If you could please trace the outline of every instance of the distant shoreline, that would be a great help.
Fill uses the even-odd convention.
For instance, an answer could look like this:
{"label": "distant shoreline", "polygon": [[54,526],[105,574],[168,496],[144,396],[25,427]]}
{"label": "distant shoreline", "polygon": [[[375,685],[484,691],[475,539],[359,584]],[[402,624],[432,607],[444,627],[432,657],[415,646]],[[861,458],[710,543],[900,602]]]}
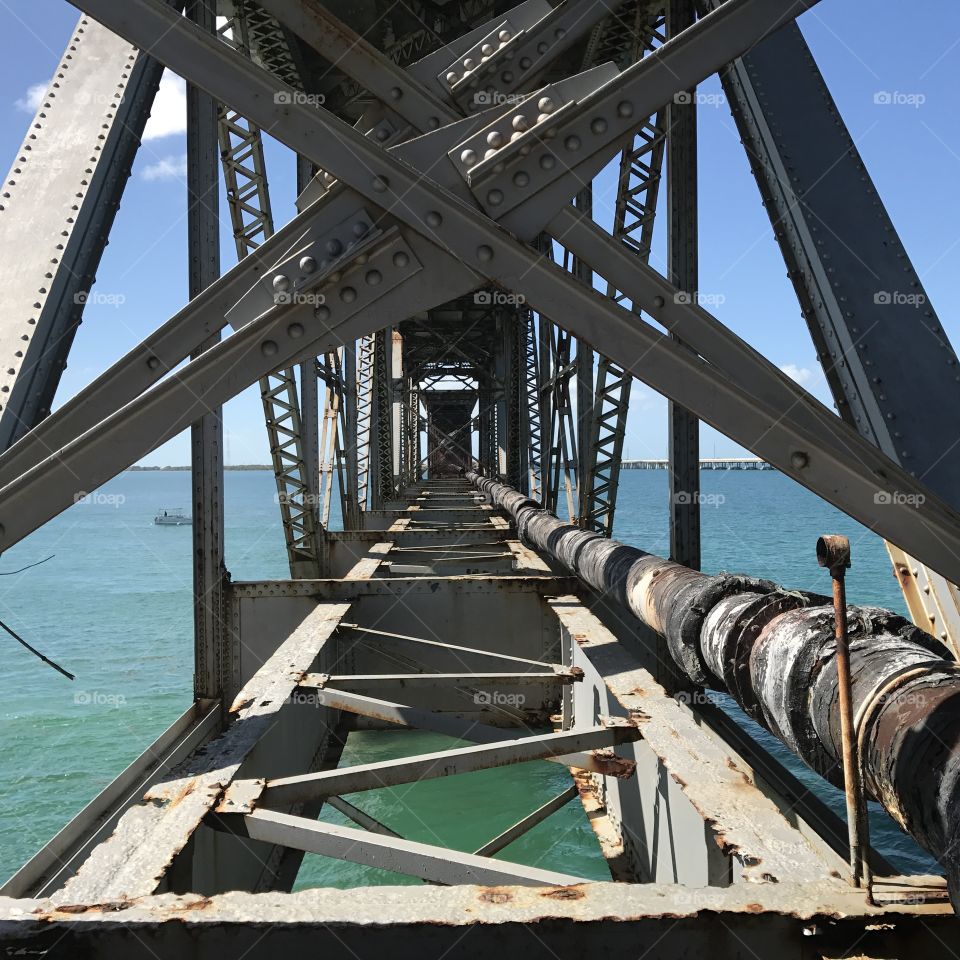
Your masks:
{"label": "distant shoreline", "polygon": [[[190,466],[142,466],[135,465],[128,468],[126,472],[161,472],[188,471],[192,470]],[[224,471],[273,471],[273,466],[264,464],[243,464],[239,465],[224,465]]]}

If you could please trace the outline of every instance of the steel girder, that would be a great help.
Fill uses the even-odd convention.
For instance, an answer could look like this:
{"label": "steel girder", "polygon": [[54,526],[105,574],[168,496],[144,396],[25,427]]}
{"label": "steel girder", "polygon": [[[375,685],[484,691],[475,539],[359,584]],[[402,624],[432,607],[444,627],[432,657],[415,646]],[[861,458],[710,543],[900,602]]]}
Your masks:
{"label": "steel girder", "polygon": [[[944,569],[954,569],[954,554],[941,540],[951,538],[957,519],[933,496],[918,506],[897,503],[880,512],[875,509],[876,469],[898,492],[898,501],[918,486],[886,458],[830,422],[813,402],[803,399],[802,417],[779,423],[774,437],[768,428],[786,406],[765,407],[770,393],[792,388],[764,367],[765,380],[750,394],[631,320],[626,323],[612,305],[602,303],[510,238],[439,184],[427,182],[342,123],[305,106],[272,103],[276,80],[266,82],[219,45],[208,46],[185,24],[171,21],[156,4],[141,0],[120,12],[101,7],[101,0],[84,0],[115,28],[135,36],[163,37],[154,47],[157,54],[222,95],[245,100],[254,89],[262,92],[255,102],[257,123],[275,123],[278,135],[296,150],[315,156],[320,165],[343,172],[343,181],[374,197],[406,191],[406,206],[395,211],[409,228],[438,238],[466,264],[510,286],[521,284],[531,305],[543,311],[571,311],[569,325],[592,337],[614,356],[625,338],[633,341],[631,371],[665,394],[682,393],[685,405],[792,476],[902,544],[913,543]],[[801,7],[791,4],[785,8],[755,0],[732,0],[679,37],[579,102],[566,127],[588,111],[614,107],[625,95],[631,97],[635,113],[652,112],[656,107],[789,19]],[[674,311],[659,294],[649,310],[659,321],[682,313],[687,320],[696,310]],[[616,114],[604,133],[609,143],[630,127],[631,119]],[[425,148],[435,157],[438,145],[421,138],[398,151],[412,157]],[[924,514],[940,529],[941,539],[928,537],[916,519]],[[413,211],[418,208],[440,214],[432,227]],[[815,421],[820,432],[812,434],[797,421],[806,417]],[[65,502],[62,495],[45,500],[44,513]],[[62,484],[54,469],[36,483]],[[21,514],[13,522],[14,529],[39,519],[35,509],[31,521]],[[445,129],[433,134],[448,140],[457,133]],[[562,210],[553,219],[560,222],[570,216]],[[508,214],[502,221],[510,226],[517,218]],[[656,364],[651,363],[650,348],[657,351]],[[10,504],[18,484],[7,491]],[[601,327],[594,321],[599,315],[607,318]],[[312,135],[319,127],[331,136]],[[552,194],[539,191],[538,201]],[[668,283],[660,289],[677,292]]]}
{"label": "steel girder", "polygon": [[358,504],[361,511],[368,509],[371,484],[371,448],[373,441],[372,429],[374,405],[374,386],[375,334],[368,334],[356,342],[356,357],[357,429],[356,437],[358,490]]}
{"label": "steel girder", "polygon": [[393,395],[392,384],[393,374],[391,329],[375,332],[374,339],[372,386],[371,454],[374,458],[373,465],[373,509],[383,509],[384,505],[395,497],[393,461],[394,442],[393,415]]}
{"label": "steel girder", "polygon": [[[317,484],[308,462],[295,370],[289,368],[269,373],[260,380],[260,392],[276,484],[289,568],[293,577],[317,578],[322,574],[323,525],[318,523]],[[242,260],[275,233],[269,193],[261,130],[239,112],[221,103],[219,122],[220,148],[229,209],[238,258]],[[235,16],[220,29],[220,33],[240,54],[250,57],[252,42],[256,42],[263,60],[287,82],[298,84],[297,74],[285,42],[275,23],[272,30],[264,13],[241,4],[235,9]]]}
{"label": "steel girder", "polygon": [[0,450],[6,449],[48,415],[87,301],[96,303],[98,297],[123,298],[120,290],[91,295],[91,289],[161,78],[163,66],[93,20],[82,16],[6,179],[0,207],[4,227],[0,238],[0,257],[8,266],[4,284],[5,316],[0,329]]}
{"label": "steel girder", "polygon": [[[697,103],[693,88],[683,96],[676,96],[665,110],[668,129],[667,147],[668,251],[667,274],[673,284],[692,300],[698,299],[697,175]],[[670,558],[698,570],[701,564],[700,521],[700,462],[699,423],[697,417],[671,398],[668,402],[668,424],[670,547]],[[667,8],[667,32],[670,37],[677,36],[695,21],[694,0],[669,0]]]}
{"label": "steel girder", "polygon": [[[227,656],[227,632],[224,626],[224,605],[223,592],[226,575],[224,553],[223,442],[222,407],[215,406],[191,424],[191,456],[194,634],[194,691],[196,699],[213,699],[222,697]],[[187,90],[188,277],[190,298],[195,298],[218,279],[220,272],[218,130],[218,104],[209,94],[189,84]],[[209,35],[216,33],[214,0],[189,0],[186,15]],[[215,346],[221,338],[218,331],[191,354],[194,359]]]}
{"label": "steel girder", "polygon": [[[792,25],[721,72],[721,79],[804,316],[841,417],[954,506],[960,505],[960,449],[943,443],[960,432],[960,364],[799,29]],[[960,640],[960,599],[955,586],[893,544],[888,545],[896,574],[917,625],[936,634],[955,654]],[[905,370],[923,371],[924,388],[921,399]],[[714,0],[707,0],[704,9],[716,7]]]}
{"label": "steel girder", "polygon": [[[583,513],[581,524],[585,529],[612,536],[632,380],[622,366],[601,355],[597,367],[593,417],[588,443],[589,455]],[[665,139],[665,111],[660,110],[639,128],[631,145],[623,150],[620,158],[617,195],[612,233],[613,239],[632,250],[643,263],[649,262],[661,178]],[[655,8],[642,16],[631,50],[632,60],[638,59],[643,50],[652,50],[664,42],[665,19],[662,9]],[[606,293],[620,304],[628,299],[609,282]]]}
{"label": "steel girder", "polygon": [[526,435],[528,487],[528,493],[531,498],[539,500],[542,496],[542,438],[540,412],[540,387],[536,321],[532,313],[527,313],[523,333],[524,381],[524,397],[526,401]]}

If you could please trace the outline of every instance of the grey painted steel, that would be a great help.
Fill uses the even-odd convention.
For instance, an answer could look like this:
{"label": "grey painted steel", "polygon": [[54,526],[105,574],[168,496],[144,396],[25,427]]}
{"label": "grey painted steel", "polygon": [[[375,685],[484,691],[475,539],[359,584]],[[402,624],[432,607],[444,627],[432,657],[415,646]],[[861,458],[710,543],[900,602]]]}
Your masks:
{"label": "grey painted steel", "polygon": [[[676,96],[666,109],[667,129],[668,276],[673,284],[695,303],[698,287],[697,178],[697,104],[695,88],[685,92],[686,96]],[[701,564],[700,533],[699,420],[672,398],[668,403],[668,425],[670,548],[671,559],[697,570]],[[667,7],[667,33],[670,38],[688,27],[695,21],[694,0],[669,0]]]}
{"label": "grey painted steel", "polygon": [[460,655],[464,655],[482,658],[492,658],[514,663],[519,663],[535,667],[548,668],[554,665],[537,660],[514,656],[503,653],[417,637],[409,636],[391,632],[376,628],[369,628],[361,627],[355,624],[344,624],[343,628],[372,635],[390,641],[401,641],[453,651]]}
{"label": "grey painted steel", "polygon": [[[318,400],[315,363],[312,358],[300,365],[302,408],[294,369],[272,371],[260,380],[260,390],[291,576],[320,577],[324,558],[323,528],[318,524],[319,451],[317,437]],[[221,104],[219,125],[222,165],[238,260],[242,260],[275,233],[261,130],[240,113]],[[229,28],[231,46],[250,57],[250,27],[245,9],[241,6],[220,33]]]}
{"label": "grey painted steel", "polygon": [[134,349],[54,412],[10,449],[0,455],[0,475],[5,483],[45,459],[51,450],[58,449],[92,428],[110,414],[152,386],[177,366],[203,343],[226,326],[224,316],[289,246],[293,240],[301,237],[317,219],[317,210],[298,216],[165,323]]}
{"label": "grey painted steel", "polygon": [[538,886],[562,887],[586,882],[580,878],[398,838],[267,811],[256,811],[243,817],[244,828],[251,838],[298,847],[306,851],[422,878],[436,883]]}
{"label": "grey painted steel", "polygon": [[399,838],[400,834],[380,822],[352,804],[339,797],[330,797],[325,800],[327,805],[335,809],[367,831],[380,834]]}
{"label": "grey painted steel", "polygon": [[908,907],[933,886],[929,877],[890,883],[890,904],[882,908],[865,905],[862,895],[833,880],[819,883],[742,884],[725,889],[669,884],[586,883],[572,890],[513,887],[494,891],[471,885],[302,890],[294,896],[235,892],[216,896],[164,894],[131,902],[118,911],[115,903],[92,905],[81,913],[58,912],[48,900],[0,901],[6,939],[11,951],[37,955],[56,947],[67,956],[83,956],[93,942],[102,960],[130,960],[132,936],[160,957],[188,956],[212,941],[218,954],[256,960],[314,952],[333,957],[343,954],[346,943],[361,956],[387,956],[397,960],[450,956],[472,960],[519,953],[533,960],[588,955],[600,945],[613,956],[634,956],[642,943],[646,960],[675,960],[679,957],[749,956],[809,960],[813,941],[821,955],[843,956],[852,943],[868,943],[893,956],[921,956],[947,960],[960,950],[960,925],[939,906]]}
{"label": "grey painted steel", "polygon": [[[211,699],[222,698],[227,636],[224,626],[223,587],[226,574],[224,555],[224,500],[222,408],[215,406],[191,426],[191,458],[194,616],[194,696]],[[219,113],[217,103],[210,95],[189,83],[187,90],[187,174],[188,196],[189,297],[196,297],[220,277],[219,194]],[[188,0],[187,14],[203,31],[216,35],[214,0]],[[215,346],[221,339],[218,332],[200,346],[194,357]]]}
{"label": "grey painted steel", "polygon": [[270,806],[296,801],[350,793],[487,769],[588,750],[604,749],[635,739],[639,732],[633,727],[600,727],[504,740],[468,747],[361,765],[331,771],[268,780],[259,799]]}
{"label": "grey painted steel", "polygon": [[0,896],[50,896],[76,871],[95,845],[101,842],[113,832],[119,819],[126,810],[138,803],[149,786],[219,733],[223,720],[219,703],[214,701],[197,701],[152,743],[35,855],[0,887]]}
{"label": "grey painted steel", "polygon": [[[960,446],[944,446],[944,438],[960,436],[960,364],[798,27],[790,24],[721,71],[723,85],[815,345],[842,416],[912,474],[917,475],[950,504],[960,505]],[[923,390],[918,394],[915,379],[905,371],[922,372]]]}
{"label": "grey painted steel", "polygon": [[[532,501],[503,484],[471,474],[467,477],[513,517],[523,541],[548,554],[599,592],[618,603],[665,640],[671,657],[688,680],[729,692],[740,705],[818,773],[842,783],[833,606],[822,597],[786,590],[768,581],[728,573],[710,577],[664,559],[564,524]],[[939,642],[888,610],[851,607],[849,611],[852,687],[865,783],[871,795],[925,848],[943,863],[954,898],[960,894],[960,863],[953,840],[960,816],[960,755],[944,745],[955,744],[960,733],[960,667],[942,656]]]}
{"label": "grey painted steel", "polygon": [[[324,686],[317,694],[317,702],[324,706],[406,727],[422,729],[479,744],[503,742],[504,730],[477,721],[431,710],[427,710]],[[609,771],[602,761],[587,753],[577,752],[544,758],[562,765],[601,773]],[[522,711],[517,708],[498,708],[512,720],[522,719]]]}
{"label": "grey painted steel", "polygon": [[[944,547],[956,524],[951,512],[934,511],[933,497],[916,506],[903,503],[914,484],[865,444],[858,449],[852,436],[846,438],[848,449],[843,457],[821,448],[817,439],[784,423],[773,437],[768,429],[780,412],[764,410],[755,398],[656,337],[633,346],[632,372],[667,395],[680,393],[686,406],[788,473],[949,576],[956,574],[956,551]],[[367,190],[390,179],[389,193],[402,189],[408,202],[402,212],[422,230],[424,225],[410,212],[416,198],[449,214],[438,228],[431,228],[463,259],[488,272],[495,262],[520,268],[530,304],[557,314],[571,310],[571,297],[581,305],[568,316],[571,327],[586,327],[602,351],[614,358],[622,351],[607,338],[646,338],[635,322],[626,322],[607,304],[601,305],[588,289],[571,290],[566,278],[461,206],[434,185],[429,187],[342,123],[295,104],[277,110],[261,100],[257,108],[295,148],[326,155],[325,166],[342,169],[349,180]],[[651,99],[670,96],[676,87],[690,83],[676,69],[682,67],[701,75],[710,69],[711,58],[724,59],[719,42],[741,47],[790,16],[767,9],[760,27],[755,7],[730,3],[642,61],[648,74],[668,58],[673,68],[666,93],[651,93]],[[226,50],[209,50],[210,58],[182,55],[204,41],[191,33],[187,24],[171,22],[155,4],[141,0],[120,14],[99,8],[101,0],[87,0],[119,29],[152,35],[151,25],[168,30],[154,51],[190,73],[200,70],[209,86],[238,95],[245,84],[264,85]],[[878,469],[897,495],[877,509],[877,484],[870,478]],[[306,130],[317,124],[338,134],[329,138],[310,137],[293,119],[297,115],[306,123]],[[375,181],[357,172],[356,155],[360,154],[376,172]],[[916,520],[926,512],[930,528],[940,527],[939,536],[930,538]],[[507,286],[517,285],[519,276],[508,267],[500,276]],[[599,313],[610,320],[602,330],[590,321]],[[631,91],[638,74],[629,70],[623,81]],[[615,101],[621,94],[617,84],[607,84],[608,95]],[[489,239],[476,248],[467,238]],[[656,343],[656,365],[647,353]],[[416,141],[418,148],[430,137]]]}
{"label": "grey painted steel", "polygon": [[485,844],[474,853],[479,856],[492,856],[509,845],[579,795],[577,785],[572,785],[531,813]]}
{"label": "grey painted steel", "polygon": [[0,451],[6,448],[48,415],[78,325],[87,302],[123,304],[124,291],[90,291],[161,78],[162,66],[101,25],[83,16],[77,25],[7,178],[0,204],[0,259],[5,264],[4,317],[0,329]]}

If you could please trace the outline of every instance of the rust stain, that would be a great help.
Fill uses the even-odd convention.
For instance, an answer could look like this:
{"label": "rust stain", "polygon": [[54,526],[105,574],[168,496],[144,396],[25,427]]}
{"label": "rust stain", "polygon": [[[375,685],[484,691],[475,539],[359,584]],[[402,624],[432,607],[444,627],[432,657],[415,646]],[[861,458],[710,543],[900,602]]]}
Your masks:
{"label": "rust stain", "polygon": [[479,899],[489,903],[500,904],[512,901],[513,897],[512,893],[495,888],[491,888],[484,891],[479,895]]}
{"label": "rust stain", "polygon": [[197,778],[189,778],[177,792],[172,794],[165,791],[163,787],[158,791],[149,790],[144,796],[144,801],[153,802],[166,807],[173,808],[181,803],[194,792],[197,786]]}
{"label": "rust stain", "polygon": [[585,893],[580,889],[576,887],[561,887],[548,890],[540,894],[541,897],[557,900],[577,900],[585,897]]}
{"label": "rust stain", "polygon": [[750,913],[760,913],[764,912],[764,907],[758,903],[752,902],[744,905],[743,910]]}
{"label": "rust stain", "polygon": [[180,909],[183,911],[195,911],[208,909],[214,905],[213,899],[209,897],[203,897],[180,905]]}

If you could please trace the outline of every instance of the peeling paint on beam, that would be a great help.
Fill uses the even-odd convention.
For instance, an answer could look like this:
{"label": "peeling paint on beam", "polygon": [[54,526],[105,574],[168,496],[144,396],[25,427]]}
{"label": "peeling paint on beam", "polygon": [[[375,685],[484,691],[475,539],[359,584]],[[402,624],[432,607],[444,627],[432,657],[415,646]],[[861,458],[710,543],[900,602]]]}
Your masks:
{"label": "peeling paint on beam", "polygon": [[624,714],[638,719],[646,746],[655,753],[699,814],[711,828],[719,849],[739,862],[741,879],[760,883],[804,879],[814,883],[828,881],[836,875],[776,807],[737,766],[719,742],[639,664],[627,649],[574,595],[549,601],[550,607],[567,630],[576,638],[573,653],[575,663],[583,658],[593,667]]}
{"label": "peeling paint on beam", "polygon": [[231,781],[285,705],[290,703],[292,693],[349,610],[349,604],[319,604],[242,689],[229,711],[237,717],[229,728],[145,793],[143,802],[129,809],[121,818],[112,836],[96,847],[81,868],[55,897],[56,902],[122,900],[154,894],[176,856],[183,850],[206,814],[212,810]]}
{"label": "peeling paint on beam", "polygon": [[57,946],[67,956],[81,956],[95,944],[98,958],[125,960],[145,944],[158,956],[192,956],[204,946],[222,956],[244,956],[252,960],[304,949],[337,957],[347,951],[402,960],[442,955],[457,946],[456,956],[484,958],[521,949],[530,960],[590,952],[599,942],[610,956],[644,956],[646,960],[676,960],[680,957],[727,956],[775,956],[780,960],[808,960],[812,956],[845,956],[853,943],[861,955],[950,957],[960,951],[960,928],[943,903],[917,904],[916,899],[930,884],[890,886],[880,892],[881,898],[902,900],[887,907],[870,907],[850,887],[799,882],[696,889],[668,885],[586,884],[576,887],[380,887],[345,890],[319,889],[287,894],[228,893],[212,897],[164,895],[124,902],[53,904],[49,901],[0,899],[0,936],[8,952]]}

